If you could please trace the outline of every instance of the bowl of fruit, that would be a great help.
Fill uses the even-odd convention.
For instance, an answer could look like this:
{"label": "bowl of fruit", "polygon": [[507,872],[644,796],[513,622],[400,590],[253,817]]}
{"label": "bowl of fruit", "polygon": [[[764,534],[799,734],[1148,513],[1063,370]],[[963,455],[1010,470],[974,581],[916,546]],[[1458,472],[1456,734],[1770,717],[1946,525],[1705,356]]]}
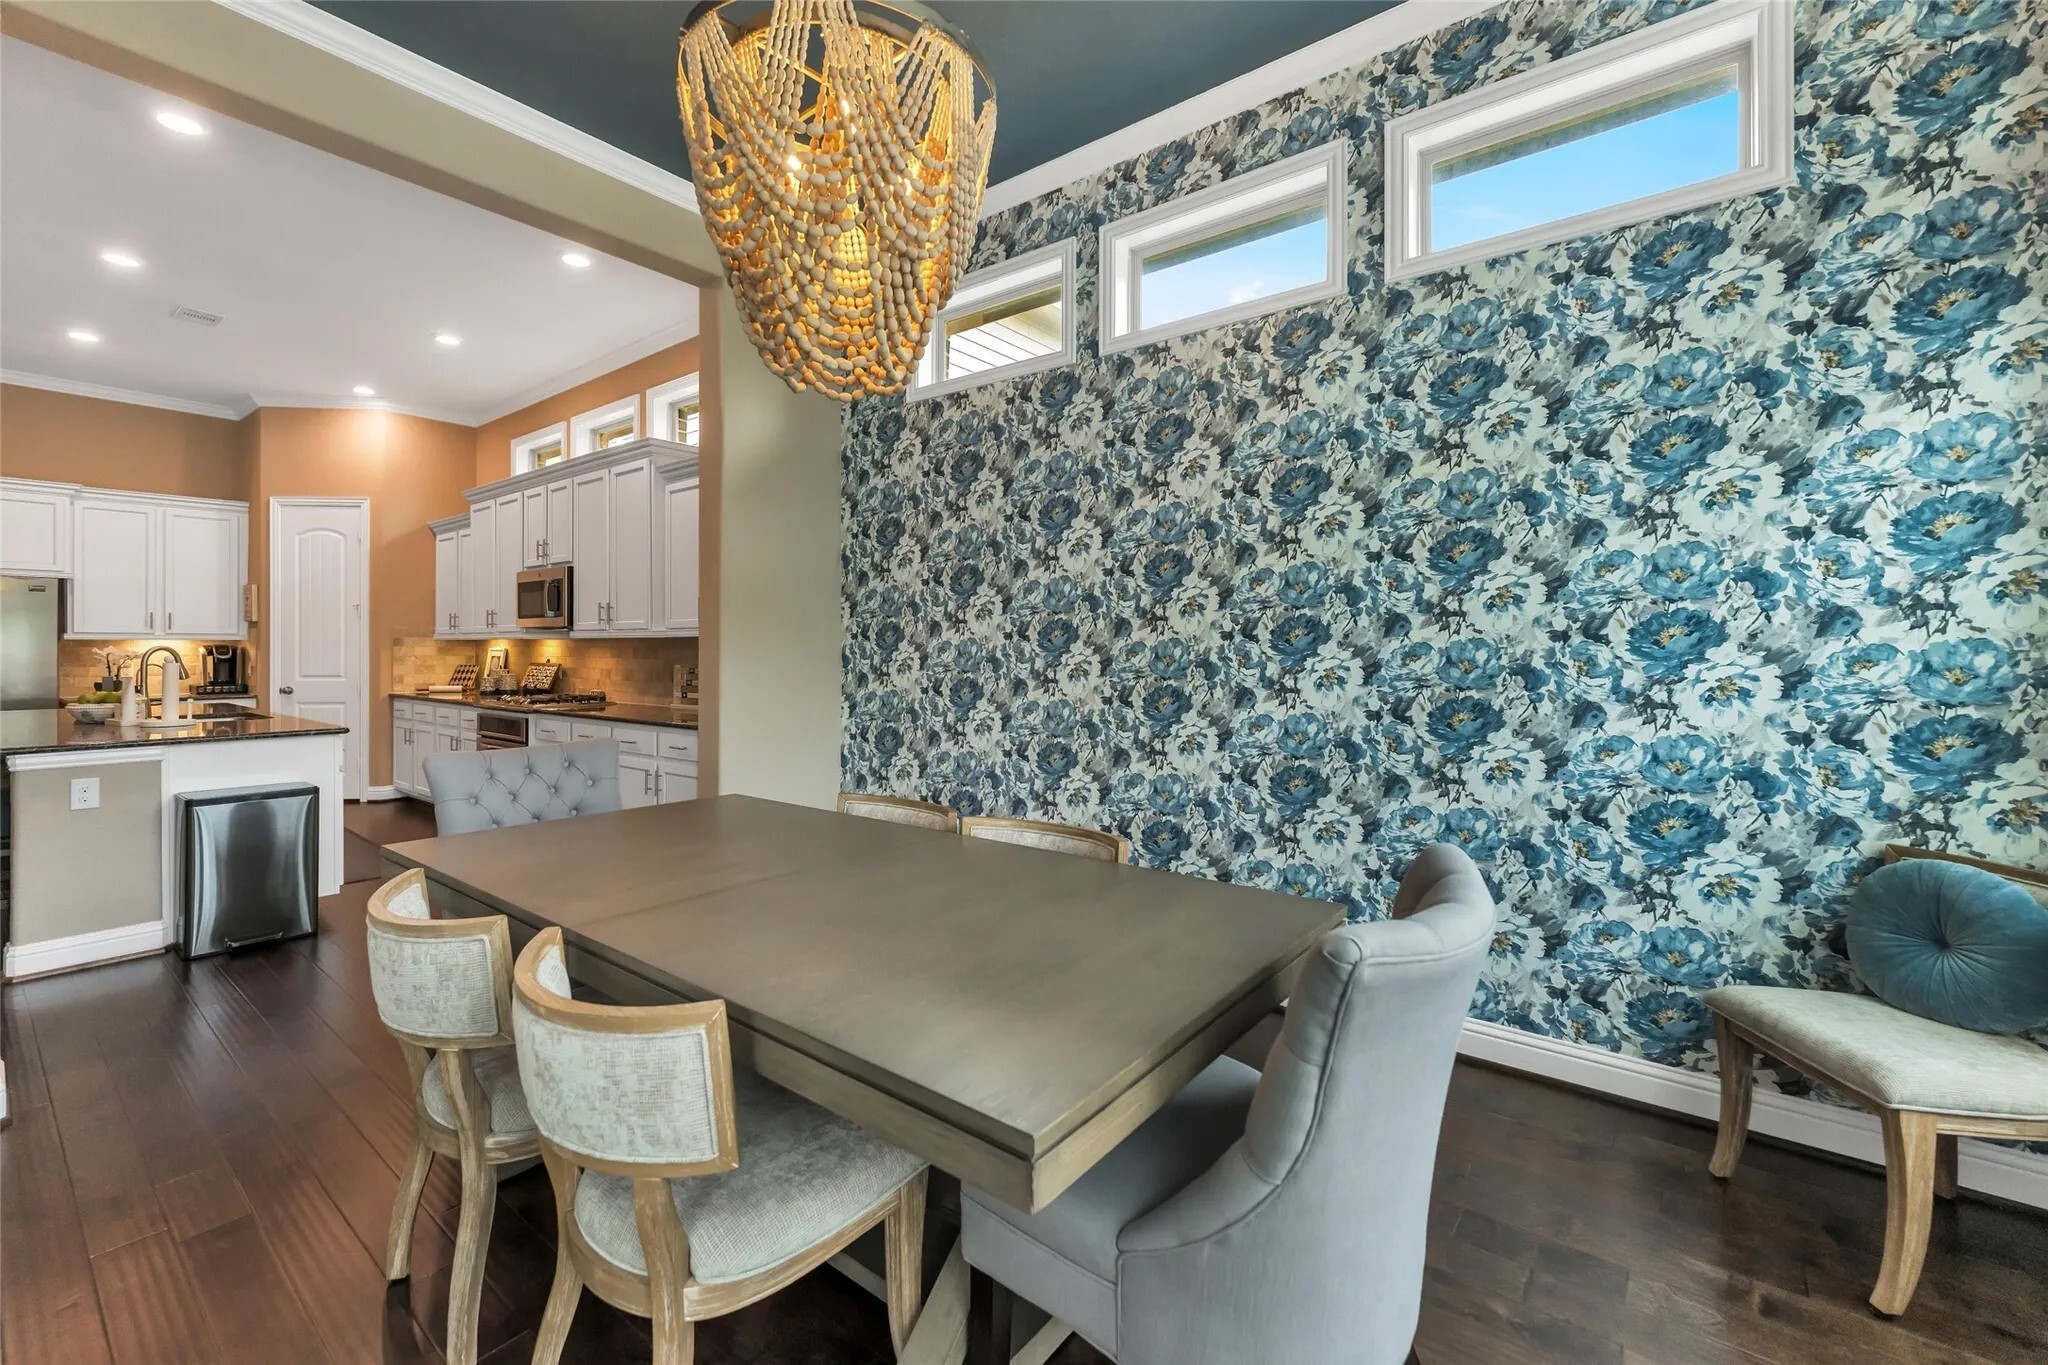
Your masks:
{"label": "bowl of fruit", "polygon": [[120,693],[108,691],[88,691],[80,694],[75,702],[65,707],[77,723],[97,725],[105,723],[117,712],[121,698]]}

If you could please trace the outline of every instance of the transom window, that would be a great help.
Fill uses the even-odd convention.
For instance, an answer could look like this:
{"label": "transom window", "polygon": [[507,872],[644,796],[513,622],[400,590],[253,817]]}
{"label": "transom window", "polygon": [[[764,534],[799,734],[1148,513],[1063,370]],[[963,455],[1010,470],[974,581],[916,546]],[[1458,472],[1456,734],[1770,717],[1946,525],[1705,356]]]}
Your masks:
{"label": "transom window", "polygon": [[640,437],[640,412],[638,394],[633,394],[597,409],[576,416],[569,422],[570,448],[572,455],[591,454]]}
{"label": "transom window", "polygon": [[1614,41],[1391,121],[1387,124],[1388,279],[1398,279],[1602,231],[1781,185],[1792,178],[1792,60],[1789,4],[1766,0],[1721,0]]}
{"label": "transom window", "polygon": [[693,373],[648,390],[646,396],[646,411],[651,435],[694,446],[701,442],[701,406],[699,394],[699,376]]}
{"label": "transom window", "polygon": [[511,473],[516,474],[547,467],[567,459],[569,455],[569,428],[567,422],[559,422],[551,426],[515,439],[511,442]]}
{"label": "transom window", "polygon": [[1074,241],[1068,240],[965,275],[935,322],[933,336],[908,389],[912,398],[928,397],[1034,372],[1072,361],[1074,350]]}
{"label": "transom window", "polygon": [[1102,227],[1101,352],[1110,353],[1337,295],[1345,289],[1345,141],[1339,139]]}

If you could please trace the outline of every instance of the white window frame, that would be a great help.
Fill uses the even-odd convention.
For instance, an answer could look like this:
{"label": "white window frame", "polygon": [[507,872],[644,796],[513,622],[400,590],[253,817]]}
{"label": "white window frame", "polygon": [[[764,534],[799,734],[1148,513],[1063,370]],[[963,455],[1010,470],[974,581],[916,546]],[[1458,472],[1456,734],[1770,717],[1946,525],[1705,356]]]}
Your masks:
{"label": "white window frame", "polygon": [[699,373],[691,373],[647,390],[645,396],[645,407],[647,435],[659,429],[664,434],[663,439],[678,440],[682,438],[665,435],[672,429],[672,414],[677,407],[693,402],[700,403],[700,436],[702,423]]}
{"label": "white window frame", "polygon": [[[1390,121],[1385,126],[1387,233],[1384,275],[1391,282],[1682,212],[1790,183],[1793,178],[1793,8],[1790,0],[1720,0],[1623,37]],[[1438,162],[1684,83],[1734,64],[1742,106],[1741,163],[1734,173],[1443,250],[1428,251],[1431,171]]]}
{"label": "white window frame", "polygon": [[627,439],[636,439],[646,434],[641,422],[640,394],[635,393],[573,417],[569,423],[571,438],[570,452],[572,458],[595,453],[594,437],[598,429],[615,424],[622,418],[630,418],[633,425],[633,436]]}
{"label": "white window frame", "polygon": [[[1076,240],[1070,238],[964,275],[950,300],[935,318],[932,334],[908,387],[909,400],[931,398],[1072,363],[1076,353]],[[965,312],[977,311],[1041,290],[1056,281],[1061,301],[1061,342],[1057,349],[1044,355],[948,379],[940,378],[948,319]]]}
{"label": "white window frame", "polygon": [[[1150,209],[1104,225],[1100,233],[1100,312],[1098,350],[1109,354],[1303,305],[1345,293],[1349,235],[1346,225],[1347,141],[1339,135],[1327,143]],[[1140,328],[1143,257],[1180,245],[1196,242],[1238,226],[1253,223],[1290,204],[1319,200],[1326,215],[1328,247],[1325,278],[1313,284],[1221,307],[1148,328]]]}
{"label": "white window frame", "polygon": [[530,472],[537,467],[534,462],[535,453],[540,449],[557,442],[561,444],[566,455],[574,455],[569,443],[569,428],[567,422],[558,422],[550,426],[513,439],[510,444],[510,459],[511,473],[515,475]]}

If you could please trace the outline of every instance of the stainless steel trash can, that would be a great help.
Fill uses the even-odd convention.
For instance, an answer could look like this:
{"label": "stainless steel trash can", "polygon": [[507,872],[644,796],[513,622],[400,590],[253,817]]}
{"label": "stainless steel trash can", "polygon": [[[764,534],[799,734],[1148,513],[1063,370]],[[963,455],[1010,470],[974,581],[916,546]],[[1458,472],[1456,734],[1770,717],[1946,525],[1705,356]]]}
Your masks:
{"label": "stainless steel trash can", "polygon": [[188,960],[249,945],[308,935],[316,932],[318,789],[310,784],[286,783],[184,793],[177,796],[181,930],[179,951]]}

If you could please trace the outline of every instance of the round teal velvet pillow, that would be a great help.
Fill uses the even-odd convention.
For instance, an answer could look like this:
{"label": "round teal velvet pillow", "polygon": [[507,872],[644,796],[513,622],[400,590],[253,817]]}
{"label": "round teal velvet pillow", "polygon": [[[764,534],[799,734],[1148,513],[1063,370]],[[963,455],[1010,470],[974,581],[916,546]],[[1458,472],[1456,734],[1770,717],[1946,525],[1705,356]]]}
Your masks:
{"label": "round teal velvet pillow", "polygon": [[2048,1026],[2048,909],[2018,884],[1966,864],[1917,857],[1889,864],[1868,875],[1856,890],[1848,911],[1847,940],[1850,958],[1867,986],[1885,1002],[1914,1014],[1984,1033],[2013,1034]]}

